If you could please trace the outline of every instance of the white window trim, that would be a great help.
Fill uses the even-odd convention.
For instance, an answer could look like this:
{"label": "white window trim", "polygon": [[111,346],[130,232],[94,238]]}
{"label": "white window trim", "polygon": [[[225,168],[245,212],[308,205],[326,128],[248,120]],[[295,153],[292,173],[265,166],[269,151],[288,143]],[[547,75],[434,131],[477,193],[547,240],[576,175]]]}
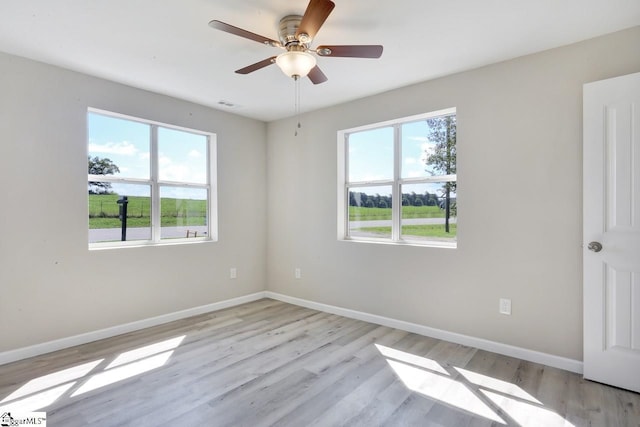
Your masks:
{"label": "white window trim", "polygon": [[[428,241],[405,239],[401,239],[400,233],[401,227],[401,186],[408,184],[457,181],[457,174],[431,176],[415,178],[401,178],[402,168],[401,149],[401,128],[403,124],[457,113],[457,109],[454,107],[421,114],[338,131],[337,136],[337,153],[338,167],[337,192],[338,196],[337,211],[338,216],[337,239],[341,241],[359,242],[444,248],[457,249],[457,242]],[[360,181],[349,183],[347,179],[349,175],[348,167],[349,163],[348,142],[348,136],[353,133],[376,129],[385,127],[394,127],[394,164],[393,179],[369,181]],[[349,199],[349,189],[353,188],[385,185],[392,186],[392,238],[356,237],[349,236],[349,217],[348,213]]]}
{"label": "white window trim", "polygon": [[[150,186],[151,209],[151,240],[145,240],[100,242],[89,243],[89,250],[150,246],[160,246],[214,242],[218,241],[217,184],[217,134],[164,123],[140,118],[89,107],[86,114],[93,113],[105,116],[137,122],[150,126],[151,133],[150,148],[150,179],[128,178],[110,175],[88,175],[88,181],[100,181],[114,183],[143,184]],[[159,127],[205,136],[207,140],[207,162],[208,180],[206,184],[158,180],[158,172],[157,131]],[[206,189],[208,198],[207,221],[208,231],[207,236],[160,240],[160,186],[174,186]],[[87,120],[87,131],[85,141],[88,141],[89,132]],[[87,203],[87,220],[89,215]],[[87,222],[87,233],[89,228]]]}

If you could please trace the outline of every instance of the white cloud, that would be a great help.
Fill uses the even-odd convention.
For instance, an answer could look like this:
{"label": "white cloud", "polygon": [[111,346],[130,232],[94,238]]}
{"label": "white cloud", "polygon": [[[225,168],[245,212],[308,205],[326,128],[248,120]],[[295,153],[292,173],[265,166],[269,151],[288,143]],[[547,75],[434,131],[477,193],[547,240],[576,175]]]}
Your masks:
{"label": "white cloud", "polygon": [[434,153],[435,151],[435,145],[431,143],[424,143],[421,145],[421,149],[425,152],[427,152],[430,154]]}
{"label": "white cloud", "polygon": [[167,180],[174,181],[191,181],[191,176],[189,169],[186,165],[174,164],[168,164],[162,168],[162,178]]}
{"label": "white cloud", "polygon": [[422,156],[421,154],[420,161],[424,164],[426,164],[428,158],[434,154],[435,152],[435,145],[429,143],[425,143],[421,145],[422,152]]}
{"label": "white cloud", "polygon": [[405,157],[405,161],[403,162],[407,165],[410,165],[417,164],[419,160],[415,158],[411,157]]}
{"label": "white cloud", "polygon": [[407,177],[410,178],[415,178],[422,177],[426,174],[424,172],[420,170],[421,171],[410,171],[407,173]]}
{"label": "white cloud", "polygon": [[205,183],[207,180],[206,173],[198,170],[194,170],[194,168],[187,164],[174,162],[171,158],[161,153],[158,160],[160,168],[160,179],[169,181],[184,182],[190,182]]}
{"label": "white cloud", "polygon": [[171,164],[172,162],[171,158],[167,156],[161,154],[158,159],[159,165],[162,166],[167,166]]}
{"label": "white cloud", "polygon": [[138,157],[143,160],[147,160],[150,159],[150,152],[142,152],[138,154]]}
{"label": "white cloud", "polygon": [[188,154],[189,157],[192,158],[198,158],[202,157],[202,152],[201,154],[198,150],[192,149]]}
{"label": "white cloud", "polygon": [[88,148],[90,153],[116,154],[120,155],[131,156],[135,155],[138,151],[137,147],[131,143],[127,141],[123,141],[121,142],[108,142],[103,144],[99,144],[91,142]]}
{"label": "white cloud", "polygon": [[376,181],[388,179],[390,178],[385,176],[381,174],[366,174],[359,180],[364,181]]}
{"label": "white cloud", "polygon": [[416,141],[427,142],[429,141],[428,137],[424,136],[413,136],[408,138],[410,140]]}

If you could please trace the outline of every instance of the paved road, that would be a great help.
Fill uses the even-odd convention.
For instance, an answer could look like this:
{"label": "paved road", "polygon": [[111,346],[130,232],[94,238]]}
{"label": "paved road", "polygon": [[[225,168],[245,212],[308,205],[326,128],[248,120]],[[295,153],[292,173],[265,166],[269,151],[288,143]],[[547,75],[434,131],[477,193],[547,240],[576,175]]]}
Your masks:
{"label": "paved road", "polygon": [[[401,220],[403,225],[413,225],[436,224],[445,224],[445,218],[409,218]],[[371,221],[350,221],[349,224],[351,229],[365,227],[376,227],[391,226],[391,220],[375,220]],[[456,218],[450,218],[450,223],[452,224],[456,223]]]}
{"label": "paved road", "polygon": [[[89,229],[89,243],[112,241],[120,241],[121,237],[121,228],[111,228],[107,229]],[[203,236],[207,231],[207,226],[193,226],[191,227],[162,227],[162,234],[163,238],[183,238],[187,236],[187,230],[192,232],[197,230],[198,236]],[[142,240],[151,240],[151,232],[150,228],[127,228],[127,241]],[[355,229],[365,227],[376,227],[391,226],[391,220],[375,220],[371,221],[350,221],[350,229]],[[444,218],[411,218],[402,220],[402,224],[407,225],[436,224],[445,224]],[[456,223],[456,218],[451,218],[450,223]]]}
{"label": "paved road", "polygon": [[[110,228],[108,229],[89,229],[89,243],[112,241],[121,241],[121,228]],[[162,238],[183,238],[187,237],[187,230],[192,232],[197,231],[197,236],[203,236],[207,231],[207,226],[193,226],[189,227],[162,227]],[[151,240],[151,230],[147,227],[141,228],[127,228],[127,241],[142,240]]]}

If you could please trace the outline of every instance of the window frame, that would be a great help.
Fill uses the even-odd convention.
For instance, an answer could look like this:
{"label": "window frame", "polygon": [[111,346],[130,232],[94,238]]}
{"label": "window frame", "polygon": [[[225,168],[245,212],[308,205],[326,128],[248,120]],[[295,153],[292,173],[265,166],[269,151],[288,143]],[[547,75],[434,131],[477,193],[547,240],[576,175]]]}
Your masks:
{"label": "window frame", "polygon": [[[337,139],[338,151],[338,240],[345,241],[377,243],[400,245],[411,245],[454,249],[458,247],[457,236],[455,242],[447,242],[431,240],[423,240],[402,238],[401,234],[402,214],[402,186],[412,184],[437,183],[458,181],[457,174],[402,178],[402,128],[404,124],[450,115],[458,116],[456,106],[444,109],[397,119],[362,126],[338,131]],[[349,182],[349,136],[355,133],[379,129],[387,127],[393,127],[393,173],[391,179]],[[355,236],[349,235],[349,193],[355,188],[371,187],[373,186],[391,186],[391,202],[392,206],[391,233],[390,238]]]}
{"label": "window frame", "polygon": [[[151,239],[147,240],[90,242],[87,234],[87,239],[90,250],[99,249],[120,248],[146,246],[160,246],[180,244],[189,244],[205,242],[214,242],[218,240],[217,194],[217,135],[213,133],[155,121],[131,116],[125,114],[89,107],[86,113],[86,158],[90,155],[88,150],[90,137],[89,124],[89,114],[95,114],[112,118],[125,120],[148,125],[150,130],[149,150],[150,156],[150,164],[149,179],[139,178],[129,178],[111,175],[99,175],[87,174],[88,182],[96,181],[112,183],[146,185],[150,187],[150,223]],[[203,184],[199,183],[163,180],[159,179],[158,128],[164,128],[202,136],[206,138],[206,154],[207,182]],[[207,231],[207,236],[161,239],[161,224],[160,191],[161,187],[174,187],[204,189],[207,193],[207,213],[206,217]],[[87,220],[89,220],[89,207],[87,202]],[[90,229],[87,222],[87,233]]]}

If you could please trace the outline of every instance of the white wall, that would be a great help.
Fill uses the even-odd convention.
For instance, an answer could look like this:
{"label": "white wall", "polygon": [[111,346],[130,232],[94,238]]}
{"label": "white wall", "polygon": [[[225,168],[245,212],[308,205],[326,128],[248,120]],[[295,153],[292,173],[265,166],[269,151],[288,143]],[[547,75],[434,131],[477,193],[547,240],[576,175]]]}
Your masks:
{"label": "white wall", "polygon": [[[579,360],[582,356],[582,240],[582,87],[583,83],[640,71],[640,26],[630,30],[431,81],[304,115],[302,133],[294,138],[292,119],[268,124],[268,289],[282,294],[361,311]],[[337,166],[336,131],[450,107],[458,108],[458,249],[452,250],[337,241]],[[513,315],[498,315],[498,298],[512,298]],[[294,267],[302,268],[302,279],[294,280]]]}
{"label": "white wall", "polygon": [[[0,352],[174,312],[264,290],[266,285],[266,127],[264,123],[0,53],[0,348]],[[162,122],[216,133],[218,142],[219,238],[218,243],[94,251],[88,251],[86,176],[86,111],[89,106]],[[238,279],[229,281],[229,267],[238,267]]]}
{"label": "white wall", "polygon": [[[581,195],[582,83],[640,71],[640,26],[627,31],[428,82],[304,115],[302,133],[293,137],[293,119],[264,123],[0,53],[0,352],[119,325],[265,290],[366,312],[575,359],[582,359]],[[219,243],[96,251],[87,250],[86,149],[85,113],[89,106],[218,134]],[[459,210],[459,248],[454,250],[341,242],[337,241],[336,134],[338,130],[454,106],[458,112]],[[513,315],[508,318],[497,313],[499,296],[513,298]],[[238,280],[228,280],[229,267],[238,267]],[[302,267],[302,279],[294,280],[293,268]]]}

